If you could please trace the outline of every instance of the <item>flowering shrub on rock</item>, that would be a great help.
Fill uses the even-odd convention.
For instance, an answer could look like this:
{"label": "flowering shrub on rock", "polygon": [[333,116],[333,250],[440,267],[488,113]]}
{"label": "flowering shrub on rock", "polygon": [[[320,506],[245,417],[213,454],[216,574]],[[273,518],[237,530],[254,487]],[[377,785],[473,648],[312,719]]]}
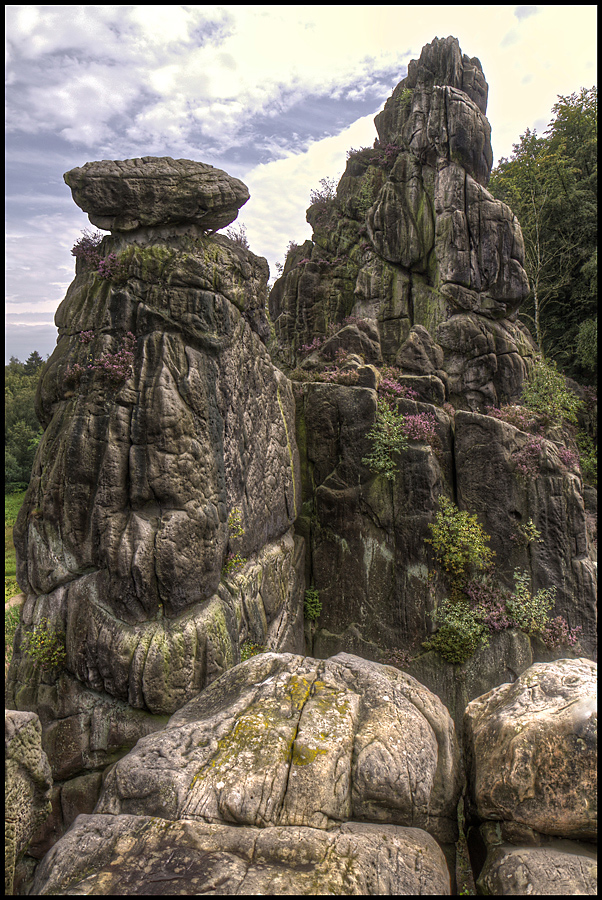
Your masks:
{"label": "flowering shrub on rock", "polygon": [[413,415],[405,415],[405,422],[404,429],[406,435],[409,439],[429,443],[432,447],[437,441],[436,426],[437,422],[435,416],[429,413],[423,412]]}
{"label": "flowering shrub on rock", "polygon": [[[490,537],[483,532],[475,517],[457,509],[447,498],[439,498],[440,508],[434,523],[429,526],[434,536],[428,542],[434,546],[439,562],[443,565],[449,584],[449,595],[430,616],[438,627],[436,633],[423,644],[424,649],[436,651],[454,665],[467,661],[480,645],[488,642],[488,635],[509,628],[519,628],[530,636],[539,638],[549,648],[576,645],[581,628],[571,628],[561,615],[549,621],[548,612],[555,603],[555,587],[543,589],[532,595],[529,584],[529,574],[516,570],[514,574],[515,587],[513,593],[498,582],[491,560],[492,552],[485,546]],[[539,534],[534,526],[527,531],[532,540],[537,540]]]}
{"label": "flowering shrub on rock", "polygon": [[579,471],[579,457],[573,450],[568,447],[561,447],[558,452],[562,463],[568,470]]}
{"label": "flowering shrub on rock", "polygon": [[90,233],[87,229],[83,231],[82,237],[72,246],[71,254],[77,258],[84,259],[96,266],[101,258],[98,248],[103,239],[104,235],[98,231]]}
{"label": "flowering shrub on rock", "polygon": [[500,420],[508,423],[526,432],[539,430],[540,417],[526,407],[514,404],[515,405],[506,405],[499,408],[491,406],[486,406],[487,414]]}
{"label": "flowering shrub on rock", "polygon": [[106,257],[102,257],[99,248],[104,236],[99,232],[90,232],[85,229],[82,236],[73,246],[71,252],[77,259],[85,259],[96,271],[100,277],[107,280],[124,278],[126,274],[126,269],[115,253],[109,253]]}
{"label": "flowering shrub on rock", "polygon": [[526,480],[535,480],[539,474],[543,451],[543,439],[535,436],[528,440],[522,448],[512,454],[519,474]]}
{"label": "flowering shrub on rock", "polygon": [[[79,384],[83,375],[88,372],[97,374],[104,381],[115,387],[121,387],[132,374],[136,339],[132,332],[127,332],[119,349],[115,354],[105,350],[97,360],[90,358],[85,366],[75,362],[67,367],[63,377],[65,386],[75,386]],[[87,331],[80,334],[80,343],[89,344],[95,337],[93,332]]]}

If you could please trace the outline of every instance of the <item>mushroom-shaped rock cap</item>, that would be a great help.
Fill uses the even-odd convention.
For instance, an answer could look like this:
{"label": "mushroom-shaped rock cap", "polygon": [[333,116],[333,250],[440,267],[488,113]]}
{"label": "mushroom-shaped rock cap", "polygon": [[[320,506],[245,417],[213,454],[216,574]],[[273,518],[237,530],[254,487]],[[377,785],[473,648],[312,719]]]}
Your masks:
{"label": "mushroom-shaped rock cap", "polygon": [[71,189],[75,203],[87,213],[92,224],[105,230],[127,232],[138,228],[174,224],[196,225],[209,232],[225,227],[235,220],[239,209],[249,198],[249,190],[243,182],[206,163],[168,157],[143,157],[129,160],[106,160],[89,162],[64,174],[64,180]]}

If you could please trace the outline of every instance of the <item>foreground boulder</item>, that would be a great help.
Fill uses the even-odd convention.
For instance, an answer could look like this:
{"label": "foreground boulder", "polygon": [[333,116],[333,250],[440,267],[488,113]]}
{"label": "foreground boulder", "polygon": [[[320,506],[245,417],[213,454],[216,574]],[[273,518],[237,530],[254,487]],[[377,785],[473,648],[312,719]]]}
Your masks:
{"label": "foreground boulder", "polygon": [[[325,661],[288,654],[265,653],[231,669],[175,714],[164,730],[145,738],[108,773],[93,817],[79,817],[71,831],[51,850],[37,873],[33,893],[53,893],[52,885],[69,885],[76,894],[85,870],[95,893],[112,893],[122,863],[129,868],[129,857],[157,858],[157,870],[132,869],[132,890],[139,893],[159,870],[169,881],[174,855],[191,863],[178,889],[206,891],[220,883],[220,892],[280,892],[321,893],[326,883],[332,893],[449,893],[449,876],[444,857],[457,837],[456,809],[461,787],[460,757],[453,724],[442,703],[409,675],[344,653]],[[240,857],[252,863],[246,875]]]}
{"label": "foreground boulder", "polygon": [[468,808],[472,829],[473,858],[482,870],[480,878],[485,893],[594,893],[594,844],[597,834],[597,758],[596,665],[587,659],[564,659],[533,665],[513,683],[502,685],[468,704],[465,716],[465,739],[468,773]]}
{"label": "foreground boulder", "polygon": [[49,764],[41,744],[41,726],[38,716],[33,713],[5,710],[5,892],[12,895],[15,870],[37,828],[46,820],[51,810],[51,800],[52,778]]}
{"label": "foreground boulder", "polygon": [[65,895],[166,894],[313,895],[325,893],[339,895],[445,895],[450,893],[449,877],[441,849],[427,833],[418,829],[350,823],[342,824],[327,833],[303,826],[254,828],[207,824],[189,819],[174,822],[155,817],[84,815],[51,851],[40,867],[32,893],[42,895]]}

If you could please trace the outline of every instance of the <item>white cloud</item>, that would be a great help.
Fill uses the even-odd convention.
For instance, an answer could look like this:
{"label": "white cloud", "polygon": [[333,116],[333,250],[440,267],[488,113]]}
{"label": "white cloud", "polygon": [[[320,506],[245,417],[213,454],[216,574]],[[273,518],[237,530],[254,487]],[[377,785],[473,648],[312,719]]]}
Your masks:
{"label": "white cloud", "polygon": [[338,135],[312,144],[305,153],[296,155],[258,166],[246,174],[244,179],[250,190],[251,198],[239,213],[239,220],[246,225],[249,240],[252,251],[267,258],[270,265],[271,276],[275,275],[275,262],[282,262],[288,242],[292,240],[299,244],[311,237],[311,228],[305,220],[305,212],[310,204],[310,191],[319,187],[320,179],[326,177],[339,180],[346,166],[346,150],[372,145],[377,136],[372,114],[358,120]]}

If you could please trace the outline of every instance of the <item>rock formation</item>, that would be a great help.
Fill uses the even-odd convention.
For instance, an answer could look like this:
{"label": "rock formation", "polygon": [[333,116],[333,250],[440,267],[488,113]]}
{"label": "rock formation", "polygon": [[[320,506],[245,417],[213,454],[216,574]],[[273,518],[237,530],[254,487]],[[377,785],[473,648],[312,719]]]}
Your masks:
{"label": "rock formation", "polygon": [[[53,893],[59,884],[63,893],[113,893],[127,884],[131,893],[147,893],[157,877],[169,881],[185,870],[185,892],[215,890],[221,893],[322,893],[327,885],[330,893],[450,893],[449,877],[442,849],[457,838],[456,808],[461,787],[459,750],[452,721],[442,703],[414,679],[394,669],[343,654],[325,662],[289,654],[265,653],[231,669],[173,716],[164,730],[139,741],[135,749],[110,770],[93,816],[80,816],[68,835],[48,854],[36,876],[33,893]],[[155,859],[151,866],[131,867],[133,834],[139,860]]]}
{"label": "rock formation", "polygon": [[474,823],[469,836],[476,868],[482,893],[596,894],[597,780],[597,725],[596,694],[597,666],[587,659],[562,659],[553,663],[532,665],[514,683],[501,685],[468,705],[465,715],[466,756],[468,771],[468,820]]}
{"label": "rock formation", "polygon": [[[28,493],[14,531],[19,583],[27,595],[9,677],[8,705],[39,712],[55,782],[55,808],[60,810],[59,793],[71,779],[87,778],[94,807],[100,772],[238,660],[244,640],[296,652],[303,651],[303,543],[291,529],[300,508],[300,478],[291,383],[272,363],[261,339],[268,271],[267,263],[225,236],[205,236],[205,208],[210,209],[212,226],[230,221],[246,196],[238,181],[201,164],[169,160],[93,164],[66,174],[78,201],[90,208],[93,221],[126,205],[128,221],[117,220],[118,229],[144,223],[134,231],[117,230],[77,261],[76,277],[55,317],[60,337],[38,388],[38,412],[45,427]],[[44,668],[25,651],[30,635],[49,629],[64,640],[63,664]],[[164,190],[176,173],[179,179],[172,194]],[[182,191],[197,201],[185,204]]]}
{"label": "rock formation", "polygon": [[51,811],[51,796],[52,778],[49,763],[41,744],[41,727],[39,719],[34,713],[5,710],[5,891],[7,895],[13,894],[16,868],[38,827],[43,824]]}
{"label": "rock formation", "polygon": [[529,290],[523,265],[524,251],[520,226],[509,208],[486,192],[492,161],[489,124],[485,116],[487,87],[479,60],[462,55],[457,40],[449,37],[426,46],[375,120],[378,136],[375,147],[351,152],[334,201],[317,200],[306,215],[314,230],[313,239],[288,256],[283,275],[270,294],[270,314],[275,324],[278,357],[293,367],[300,358],[300,348],[347,315],[370,320],[376,328],[380,346],[376,352],[386,362],[404,364],[410,374],[432,374],[433,360],[414,358],[412,367],[406,363],[420,325],[433,336],[452,403],[463,408],[483,409],[484,405],[511,401],[520,389],[533,349],[526,331],[516,320],[516,311]]}
{"label": "rock formation", "polygon": [[[592,832],[586,786],[594,750],[588,723],[583,734],[572,692],[587,684],[595,652],[595,565],[587,523],[596,502],[571,460],[571,437],[563,428],[544,423],[533,450],[533,435],[496,415],[496,407],[517,402],[539,352],[516,313],[528,290],[520,228],[510,209],[486,191],[492,160],[483,69],[450,38],[427,45],[378,116],[375,147],[351,152],[336,194],[322,193],[307,211],[314,237],[291,252],[267,300],[268,264],[237,241],[213,233],[233,221],[249,193],[241,182],[203,163],[168,158],[94,162],[65,174],[74,198],[95,224],[112,232],[99,244],[88,236],[75,247],[76,276],[55,316],[60,338],[40,381],[36,407],[45,429],[15,533],[18,582],[26,594],[7,683],[7,707],[38,713],[52,773],[52,813],[29,846],[37,893],[153,892],[185,877],[184,892],[315,893],[317,885],[334,893],[444,893],[453,890],[456,806],[462,786],[461,742],[469,759],[471,854],[485,890],[540,884],[546,865],[561,865],[563,892],[589,892]],[[537,629],[498,619],[484,642],[460,663],[424,646],[451,591],[430,540],[442,497],[477,517],[495,555],[495,591],[551,592],[557,630],[581,628],[578,646],[543,645]],[[369,464],[386,390],[390,407],[415,426],[387,476]],[[545,756],[555,740],[554,775],[540,792],[519,766],[524,743],[508,726],[520,711],[523,730]],[[303,616],[306,587],[321,608],[317,621]],[[271,651],[243,662],[252,644]]]}
{"label": "rock formation", "polygon": [[242,182],[205,163],[167,158],[144,157],[136,160],[90,162],[67,173],[64,179],[72,190],[74,202],[89,215],[91,223],[102,229],[114,232],[130,232],[141,228],[175,224],[194,225],[208,232],[224,228],[236,219],[239,209],[249,198],[248,188]]}
{"label": "rock formation", "polygon": [[[528,572],[533,592],[556,587],[555,612],[582,630],[582,652],[595,654],[595,569],[588,546],[583,482],[562,460],[565,436],[550,428],[541,439],[541,465],[527,480],[516,465],[532,436],[485,413],[504,404],[517,403],[538,349],[515,314],[528,291],[520,226],[509,208],[486,192],[492,160],[489,125],[485,117],[487,88],[479,61],[461,54],[457,40],[449,37],[426,46],[375,120],[379,137],[374,147],[351,152],[335,194],[323,193],[307,211],[314,237],[289,253],[282,275],[269,294],[269,308],[275,331],[270,350],[297,382],[297,429],[303,484],[303,510],[296,526],[307,544],[306,578],[320,593],[323,610],[311,639],[310,651],[321,659],[342,650],[381,660],[399,649],[415,656],[408,670],[443,698],[460,730],[465,703],[506,678],[514,678],[538,656],[522,633],[493,635],[488,659],[489,684],[478,665],[466,663],[460,680],[454,667],[419,650],[433,628],[428,614],[444,599],[446,587],[431,579],[436,566],[428,540],[439,496],[447,496],[477,516],[490,537],[500,580],[511,589],[514,569]],[[386,364],[397,367],[398,412],[407,417],[432,421],[436,439],[409,442],[393,482],[377,476],[363,463],[370,451],[377,406],[378,377],[365,381],[363,371]],[[517,531],[529,522],[541,533],[541,544],[521,542]],[[340,375],[320,379],[319,371],[336,371]]]}

